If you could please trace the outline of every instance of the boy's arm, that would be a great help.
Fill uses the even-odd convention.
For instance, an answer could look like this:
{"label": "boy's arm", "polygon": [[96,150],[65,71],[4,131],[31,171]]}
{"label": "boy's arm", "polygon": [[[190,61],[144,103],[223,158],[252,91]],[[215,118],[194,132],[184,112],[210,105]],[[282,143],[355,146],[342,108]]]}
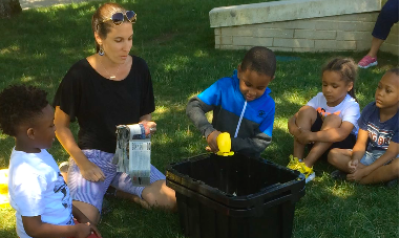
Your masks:
{"label": "boy's arm", "polygon": [[399,144],[392,141],[389,144],[389,146],[385,153],[370,165],[362,169],[362,174],[361,174],[363,177],[369,174],[378,168],[384,165],[388,162],[396,158],[399,154]]}
{"label": "boy's arm", "polygon": [[368,131],[361,129],[359,129],[358,134],[357,140],[352,152],[352,158],[349,162],[348,165],[350,169],[351,169],[353,173],[357,168],[359,162],[364,155],[365,153],[368,140]]}
{"label": "boy's arm", "polygon": [[272,139],[272,131],[274,122],[275,108],[276,107],[272,106],[267,114],[268,116],[264,119],[255,132],[254,137],[242,138],[232,138],[232,151],[245,153],[248,154],[254,154],[258,155],[265,150],[267,146],[271,143]]}
{"label": "boy's arm", "polygon": [[80,238],[86,237],[90,235],[91,229],[88,224],[68,225],[55,225],[41,222],[41,216],[34,216],[32,217],[22,216],[22,221],[25,231],[29,236],[34,237],[48,238],[61,237],[71,237]]}
{"label": "boy's arm", "polygon": [[245,153],[248,154],[259,154],[265,150],[267,146],[271,143],[272,139],[272,137],[262,132],[258,132],[253,138],[232,138],[232,151]]}
{"label": "boy's arm", "polygon": [[188,103],[187,105],[186,112],[187,115],[197,128],[200,130],[201,134],[208,138],[209,134],[215,130],[212,125],[207,119],[205,115],[205,113],[210,111],[213,110],[213,106],[205,103],[197,96],[194,96],[196,97],[191,98]]}

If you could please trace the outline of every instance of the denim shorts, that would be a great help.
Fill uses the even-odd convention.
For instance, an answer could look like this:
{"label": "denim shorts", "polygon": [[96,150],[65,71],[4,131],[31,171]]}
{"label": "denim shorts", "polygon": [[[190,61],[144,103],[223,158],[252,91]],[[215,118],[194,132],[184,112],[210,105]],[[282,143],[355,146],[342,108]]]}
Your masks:
{"label": "denim shorts", "polygon": [[[383,155],[386,151],[384,150],[375,150],[371,152],[366,151],[364,155],[360,161],[363,165],[368,166],[375,162],[375,161]],[[390,161],[385,164],[388,164],[392,161]],[[398,156],[397,157],[398,159]]]}
{"label": "denim shorts", "polygon": [[[116,165],[112,164],[112,161],[114,154],[105,152],[98,150],[83,150],[83,152],[90,161],[95,164],[101,169],[105,176],[105,181],[93,182],[89,181],[83,178],[78,167],[71,157],[69,161],[68,180],[68,185],[72,199],[90,204],[96,207],[99,211],[101,213],[102,204],[104,195],[110,185],[119,190],[142,197],[142,193],[145,187],[139,187],[133,186],[130,176],[128,174],[116,171]],[[165,180],[166,176],[151,164],[150,179],[150,183],[153,183],[158,180]]]}

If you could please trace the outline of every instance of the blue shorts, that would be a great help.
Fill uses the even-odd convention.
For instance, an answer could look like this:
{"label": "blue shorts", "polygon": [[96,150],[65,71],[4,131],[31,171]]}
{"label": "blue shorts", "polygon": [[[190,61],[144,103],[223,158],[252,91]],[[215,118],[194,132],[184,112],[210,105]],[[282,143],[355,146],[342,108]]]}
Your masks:
{"label": "blue shorts", "polygon": [[[383,155],[386,151],[382,150],[375,150],[371,152],[366,151],[364,155],[360,161],[363,165],[368,166],[375,162],[375,161]],[[385,164],[388,164],[392,161],[390,161]],[[398,159],[398,156],[397,157]]]}
{"label": "blue shorts", "polygon": [[[101,213],[103,198],[106,191],[110,185],[119,190],[142,197],[142,193],[145,187],[139,187],[133,186],[130,176],[128,174],[116,171],[116,165],[112,164],[112,161],[114,154],[105,152],[98,150],[83,150],[83,152],[90,161],[95,164],[101,169],[105,176],[105,181],[93,182],[89,181],[83,178],[78,167],[71,157],[69,161],[68,180],[68,185],[72,199],[90,204],[96,207],[99,211]],[[153,183],[158,180],[165,180],[165,175],[161,173],[158,169],[151,165],[150,178],[150,183]]]}

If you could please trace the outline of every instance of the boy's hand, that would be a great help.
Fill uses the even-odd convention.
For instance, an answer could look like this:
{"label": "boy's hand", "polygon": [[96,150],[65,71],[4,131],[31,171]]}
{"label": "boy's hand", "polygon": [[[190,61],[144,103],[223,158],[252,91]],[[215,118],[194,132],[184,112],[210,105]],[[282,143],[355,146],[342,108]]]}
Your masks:
{"label": "boy's hand", "polygon": [[207,142],[212,152],[218,152],[219,150],[216,139],[217,139],[218,135],[222,133],[221,132],[216,130],[212,132],[211,132],[207,138]]}
{"label": "boy's hand", "polygon": [[[149,134],[154,134],[156,132],[157,128],[157,124],[153,121],[150,121],[144,120],[140,122],[139,123],[139,124],[143,124],[144,125],[146,129],[146,135]],[[149,131],[147,131],[148,128]]]}
{"label": "boy's hand", "polygon": [[77,238],[84,238],[88,237],[91,233],[92,228],[89,222],[85,223],[80,223],[75,225],[76,231],[74,237]]}
{"label": "boy's hand", "polygon": [[90,224],[91,233],[93,233],[100,238],[101,238],[101,234],[100,233],[95,225]]}
{"label": "boy's hand", "polygon": [[354,173],[357,169],[358,164],[358,160],[356,160],[358,159],[354,160],[353,159],[349,161],[348,164],[349,171],[350,173]]}
{"label": "boy's hand", "polygon": [[364,169],[360,169],[356,170],[356,171],[352,173],[347,175],[347,177],[346,177],[348,181],[352,181],[357,182],[361,180],[362,178],[366,176],[365,171],[364,173]]}

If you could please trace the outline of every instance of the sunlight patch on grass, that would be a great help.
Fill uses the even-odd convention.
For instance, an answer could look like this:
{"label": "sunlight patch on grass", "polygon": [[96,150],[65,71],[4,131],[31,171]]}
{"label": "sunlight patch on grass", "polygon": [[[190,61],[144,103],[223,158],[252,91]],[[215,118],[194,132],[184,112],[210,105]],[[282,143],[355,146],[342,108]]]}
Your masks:
{"label": "sunlight patch on grass", "polygon": [[208,57],[209,56],[208,52],[203,51],[201,50],[197,50],[196,52],[195,50],[194,56],[197,57]]}
{"label": "sunlight patch on grass", "polygon": [[171,59],[166,61],[166,62],[170,62],[163,65],[164,69],[166,72],[177,71],[185,69],[190,60],[189,57],[185,56],[176,56]]}
{"label": "sunlight patch on grass", "polygon": [[20,51],[20,47],[17,45],[12,45],[8,47],[0,50],[0,55],[10,54],[14,54]]}
{"label": "sunlight patch on grass", "polygon": [[23,74],[20,80],[20,81],[25,83],[28,82],[35,80],[35,77],[31,76],[25,76],[25,74]]}

